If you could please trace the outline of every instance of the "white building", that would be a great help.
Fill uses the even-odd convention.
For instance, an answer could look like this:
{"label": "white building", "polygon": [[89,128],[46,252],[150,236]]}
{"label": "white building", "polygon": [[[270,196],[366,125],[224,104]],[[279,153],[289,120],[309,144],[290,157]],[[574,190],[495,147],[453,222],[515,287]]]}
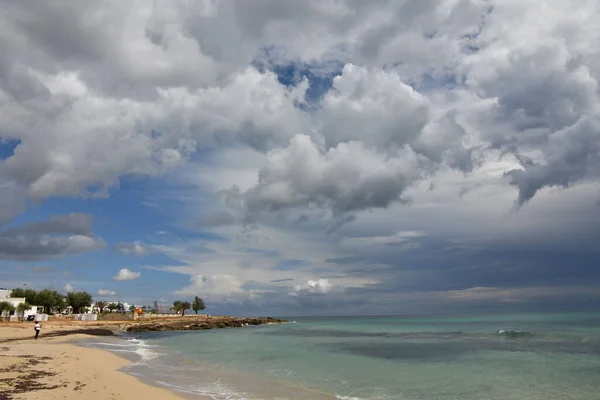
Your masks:
{"label": "white building", "polygon": [[[15,308],[14,312],[3,312],[0,317],[10,317],[10,320],[18,320],[21,316],[16,310],[18,306],[26,302],[24,297],[18,298],[14,297],[10,297],[11,290],[2,288],[0,288],[0,301],[8,302]],[[23,318],[26,320],[28,316],[33,315],[39,314],[43,313],[43,307],[35,306],[31,306],[31,308],[27,310],[23,313]]]}

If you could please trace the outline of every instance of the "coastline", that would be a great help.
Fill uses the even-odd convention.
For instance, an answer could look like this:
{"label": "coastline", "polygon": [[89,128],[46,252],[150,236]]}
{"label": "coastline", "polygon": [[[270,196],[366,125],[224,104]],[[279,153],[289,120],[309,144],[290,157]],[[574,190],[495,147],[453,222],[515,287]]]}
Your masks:
{"label": "coastline", "polygon": [[[223,393],[191,389],[174,384],[168,380],[160,379],[150,370],[144,371],[144,365],[139,365],[136,360],[108,348],[95,346],[94,341],[109,342],[115,339],[123,340],[121,335],[112,335],[118,332],[126,332],[131,325],[120,322],[108,322],[51,321],[44,324],[38,341],[33,339],[33,331],[31,323],[0,323],[0,400],[61,399],[77,399],[84,398],[92,400],[109,399],[213,399]],[[219,391],[224,389],[237,398],[271,398],[295,400],[309,398],[316,400],[334,400],[335,396],[269,379],[256,375],[202,363],[202,376],[216,383]],[[198,330],[193,326],[177,324],[171,324],[164,330],[171,330],[176,325],[180,331]],[[157,325],[151,324],[152,328],[144,331],[154,331]]]}
{"label": "coastline", "polygon": [[[32,333],[27,339],[26,335],[33,331],[28,325],[0,325],[0,399],[4,400],[58,399],[147,399],[157,398],[171,400],[184,398],[174,392],[148,384],[121,369],[133,363],[108,351],[74,345],[70,341],[90,338],[86,335],[74,335],[66,337],[44,337],[43,333],[38,340],[33,340]],[[45,333],[55,332],[62,329],[49,327]],[[6,339],[20,339],[21,340],[5,342]]]}

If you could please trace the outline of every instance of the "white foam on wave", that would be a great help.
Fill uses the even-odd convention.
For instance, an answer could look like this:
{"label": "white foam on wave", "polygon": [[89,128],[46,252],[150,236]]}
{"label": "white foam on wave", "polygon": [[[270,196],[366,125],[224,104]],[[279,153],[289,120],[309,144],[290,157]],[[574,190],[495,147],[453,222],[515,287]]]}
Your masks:
{"label": "white foam on wave", "polygon": [[136,354],[140,357],[140,361],[137,363],[144,363],[148,361],[159,357],[161,354],[150,349],[160,346],[150,345],[141,339],[131,338],[118,343],[98,342],[89,343],[90,346],[95,347],[101,347],[112,352],[123,353],[132,353]]}
{"label": "white foam on wave", "polygon": [[90,343],[90,345],[97,346],[118,347],[127,347],[131,348],[136,347],[157,347],[159,346],[144,344],[146,343],[130,343],[124,344],[116,343],[96,342],[92,343]]}
{"label": "white foam on wave", "polygon": [[341,400],[365,400],[363,399],[358,397],[346,396],[335,394],[336,399]]}
{"label": "white foam on wave", "polygon": [[[176,385],[162,381],[157,380],[156,383],[172,390],[184,393],[204,396],[216,400],[250,400],[247,393],[237,392],[222,384],[218,380],[211,384],[204,386],[195,387],[193,388]],[[253,400],[262,400],[255,398]]]}
{"label": "white foam on wave", "polygon": [[152,351],[145,347],[138,347],[135,352],[141,357],[141,362],[145,362],[154,359],[158,358],[161,354],[157,352]]}

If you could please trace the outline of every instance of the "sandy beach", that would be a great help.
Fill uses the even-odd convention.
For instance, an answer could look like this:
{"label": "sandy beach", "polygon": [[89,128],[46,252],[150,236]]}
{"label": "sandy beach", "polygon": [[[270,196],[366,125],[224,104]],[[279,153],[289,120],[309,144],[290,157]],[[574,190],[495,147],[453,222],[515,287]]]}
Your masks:
{"label": "sandy beach", "polygon": [[82,328],[76,324],[57,324],[47,323],[43,325],[39,340],[33,340],[33,327],[31,323],[0,324],[0,400],[15,399],[173,399],[181,399],[172,392],[145,384],[134,377],[118,370],[131,362],[106,351],[81,347],[67,343],[71,340],[80,339],[85,335],[77,335],[62,337],[44,337],[49,333]]}

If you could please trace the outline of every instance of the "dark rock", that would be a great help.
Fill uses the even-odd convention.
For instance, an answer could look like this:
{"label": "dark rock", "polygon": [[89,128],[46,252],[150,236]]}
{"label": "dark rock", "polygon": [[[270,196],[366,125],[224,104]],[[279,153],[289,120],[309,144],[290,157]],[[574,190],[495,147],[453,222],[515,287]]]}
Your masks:
{"label": "dark rock", "polygon": [[133,332],[168,331],[218,329],[236,327],[242,327],[248,325],[253,325],[253,326],[270,323],[277,323],[288,322],[284,320],[276,319],[271,317],[263,318],[247,318],[225,317],[213,317],[194,322],[194,319],[186,318],[165,321],[141,322],[133,324],[127,327],[125,331]]}

